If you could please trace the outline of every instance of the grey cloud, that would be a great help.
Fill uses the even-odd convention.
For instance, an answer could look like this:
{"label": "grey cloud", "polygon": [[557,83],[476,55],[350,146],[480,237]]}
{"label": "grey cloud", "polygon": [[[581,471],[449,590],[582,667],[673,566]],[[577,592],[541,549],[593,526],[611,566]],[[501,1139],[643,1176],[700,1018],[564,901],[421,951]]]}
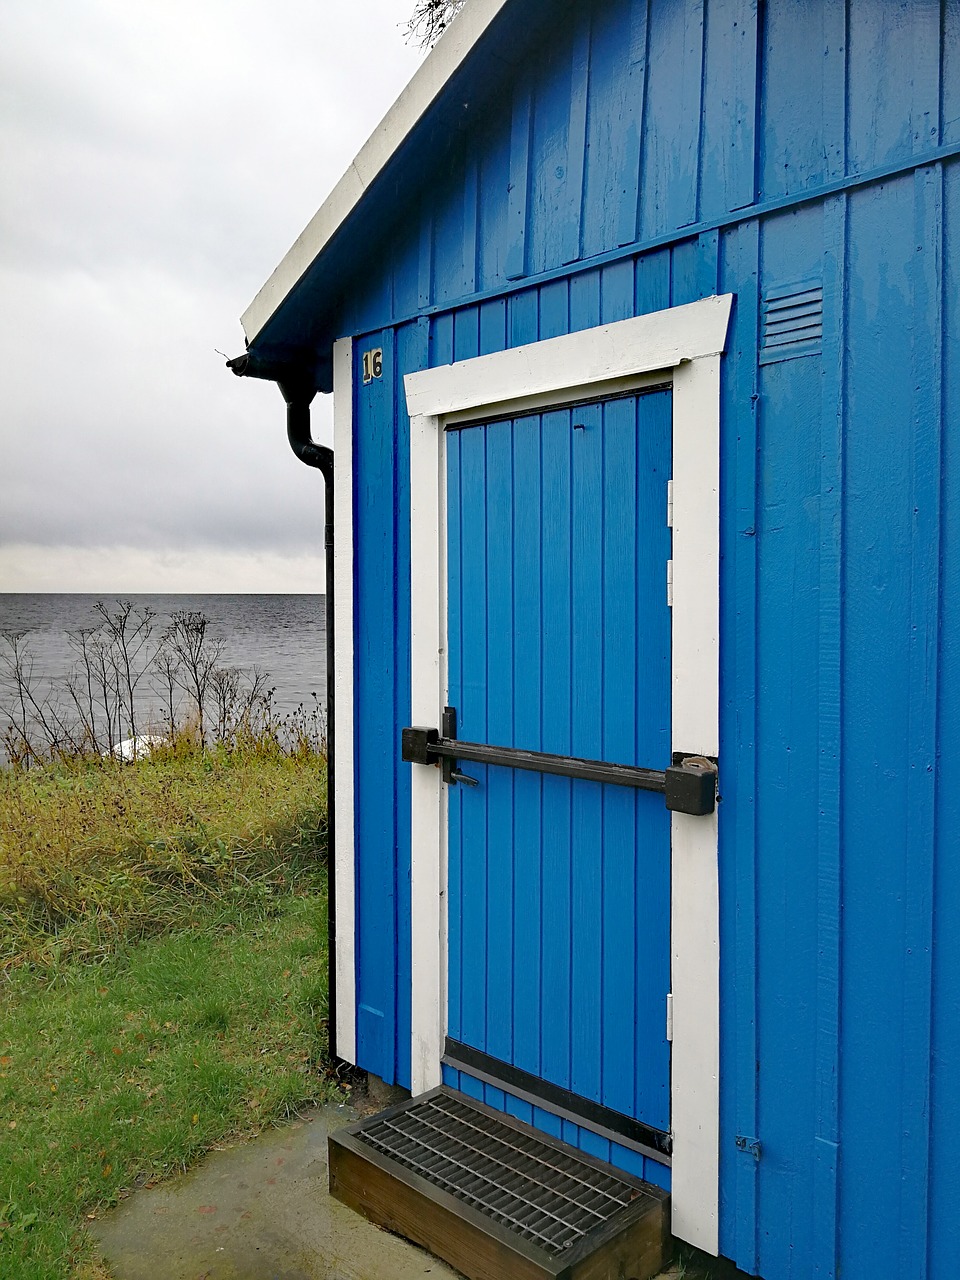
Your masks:
{"label": "grey cloud", "polygon": [[[321,485],[285,448],[282,401],[273,387],[234,381],[213,348],[235,355],[243,347],[238,317],[415,68],[418,56],[403,45],[398,28],[407,16],[408,0],[371,0],[366,6],[279,0],[269,13],[245,0],[172,1],[150,8],[118,0],[6,0],[0,46],[0,154],[5,175],[0,208],[0,543],[94,548],[110,540],[160,555],[164,549],[293,554],[320,537]],[[317,435],[329,432],[329,406],[317,400]]]}

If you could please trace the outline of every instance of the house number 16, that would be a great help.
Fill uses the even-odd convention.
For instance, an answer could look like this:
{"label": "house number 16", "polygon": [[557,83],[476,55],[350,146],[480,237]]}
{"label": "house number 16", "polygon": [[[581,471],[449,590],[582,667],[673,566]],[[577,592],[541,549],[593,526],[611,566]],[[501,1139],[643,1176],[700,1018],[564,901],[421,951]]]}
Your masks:
{"label": "house number 16", "polygon": [[363,383],[367,384],[374,380],[382,378],[383,368],[383,350],[378,348],[363,352]]}

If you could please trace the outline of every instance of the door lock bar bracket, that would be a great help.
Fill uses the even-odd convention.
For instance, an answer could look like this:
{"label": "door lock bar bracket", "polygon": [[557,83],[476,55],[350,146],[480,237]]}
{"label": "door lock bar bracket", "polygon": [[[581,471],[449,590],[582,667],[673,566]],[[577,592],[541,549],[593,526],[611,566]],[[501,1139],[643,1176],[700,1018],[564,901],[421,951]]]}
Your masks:
{"label": "door lock bar bracket", "polygon": [[662,793],[668,810],[702,817],[715,811],[717,796],[718,772],[717,761],[708,757],[674,753],[672,763],[666,771],[463,741],[456,738],[456,709],[444,708],[443,733],[435,728],[417,727],[403,728],[401,738],[401,758],[407,762],[423,765],[440,765],[443,781],[449,786],[459,782],[476,787],[478,781],[460,772],[459,760],[626,786]]}

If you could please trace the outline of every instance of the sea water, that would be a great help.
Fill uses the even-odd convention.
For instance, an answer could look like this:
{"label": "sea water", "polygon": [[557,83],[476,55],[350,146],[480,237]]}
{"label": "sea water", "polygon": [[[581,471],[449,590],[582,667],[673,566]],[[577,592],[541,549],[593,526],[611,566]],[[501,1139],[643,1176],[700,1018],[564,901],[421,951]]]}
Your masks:
{"label": "sea water", "polygon": [[[159,632],[177,611],[202,613],[208,621],[208,638],[224,642],[219,665],[251,673],[256,667],[267,675],[267,687],[274,689],[273,708],[280,717],[293,713],[301,703],[309,711],[317,697],[322,708],[325,700],[325,601],[323,595],[279,595],[139,594],[122,596],[138,610],[151,609]],[[24,643],[33,661],[33,680],[39,692],[47,695],[77,665],[77,655],[70,643],[71,634],[98,626],[97,601],[114,613],[120,596],[105,594],[34,594],[0,593],[0,637],[23,633]],[[145,682],[137,698],[148,718],[162,703]],[[11,701],[8,691],[0,686],[0,709]],[[9,655],[9,647],[0,639],[4,651]]]}

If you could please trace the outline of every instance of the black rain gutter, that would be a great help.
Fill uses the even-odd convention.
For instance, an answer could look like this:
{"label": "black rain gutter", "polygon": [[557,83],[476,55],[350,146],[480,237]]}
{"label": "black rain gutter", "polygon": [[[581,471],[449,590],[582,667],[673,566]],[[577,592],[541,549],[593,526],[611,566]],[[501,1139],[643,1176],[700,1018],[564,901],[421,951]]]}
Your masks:
{"label": "black rain gutter", "polygon": [[325,522],[324,531],[325,567],[326,702],[327,736],[327,879],[328,911],[328,1050],[334,1068],[341,1062],[337,1050],[336,1016],[336,882],[333,853],[335,846],[335,802],[334,565],[334,451],[328,447],[318,445],[312,440],[310,406],[316,394],[315,379],[297,365],[258,356],[255,352],[248,352],[227,362],[227,366],[236,376],[257,378],[276,382],[286,404],[287,434],[291,449],[304,464],[321,470],[325,484]]}

